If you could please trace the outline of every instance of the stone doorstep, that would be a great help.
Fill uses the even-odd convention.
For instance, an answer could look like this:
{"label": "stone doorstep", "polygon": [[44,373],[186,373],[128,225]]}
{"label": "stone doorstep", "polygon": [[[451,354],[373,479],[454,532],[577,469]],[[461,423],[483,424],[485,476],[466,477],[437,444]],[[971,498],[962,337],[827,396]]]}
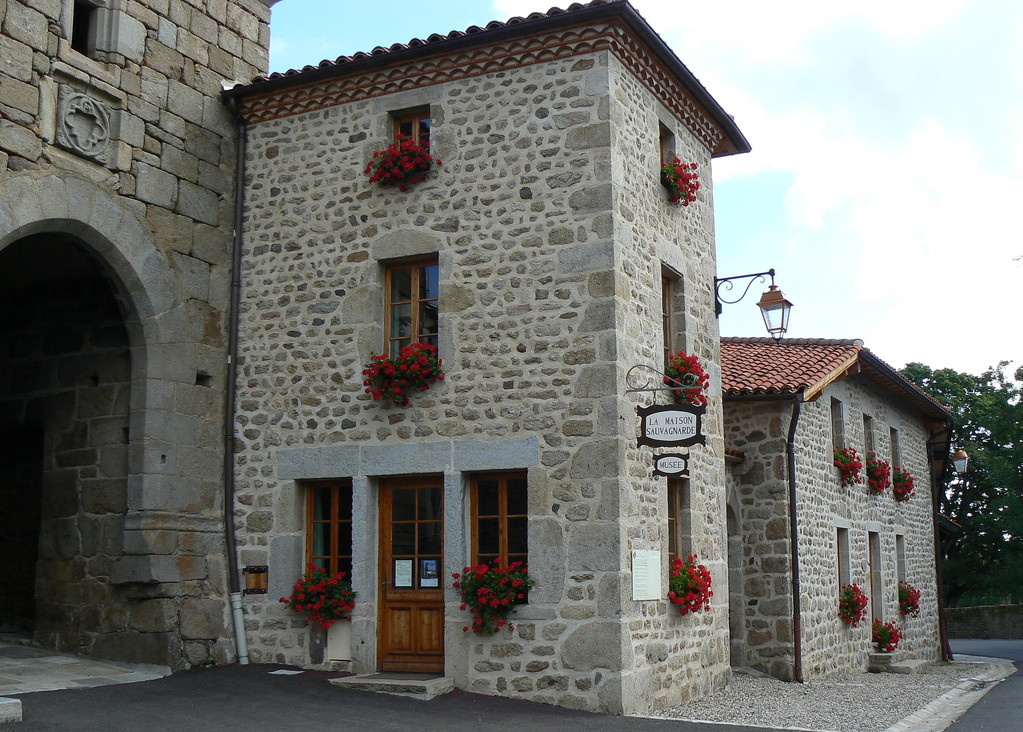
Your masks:
{"label": "stone doorstep", "polygon": [[901,652],[897,651],[892,653],[880,652],[873,652],[868,654],[868,672],[877,673],[917,674],[931,664],[927,661],[906,658]]}
{"label": "stone doorstep", "polygon": [[339,687],[406,696],[426,700],[454,691],[454,683],[453,678],[424,674],[376,673],[372,674],[329,679],[331,684]]}
{"label": "stone doorstep", "polygon": [[0,724],[11,722],[22,722],[22,703],[20,699],[4,697],[0,697]]}

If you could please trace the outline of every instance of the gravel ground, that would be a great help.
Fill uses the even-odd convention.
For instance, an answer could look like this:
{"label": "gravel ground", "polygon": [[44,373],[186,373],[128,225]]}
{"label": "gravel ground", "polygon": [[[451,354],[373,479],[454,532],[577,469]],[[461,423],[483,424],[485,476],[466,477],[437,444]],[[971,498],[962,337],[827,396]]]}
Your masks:
{"label": "gravel ground", "polygon": [[710,721],[741,725],[793,728],[832,732],[881,732],[965,680],[985,670],[988,665],[972,663],[935,664],[917,674],[909,675],[877,673],[836,674],[801,684],[783,682],[775,679],[743,674],[733,674],[730,687],[711,697],[686,703],[657,712],[654,716],[694,721]]}

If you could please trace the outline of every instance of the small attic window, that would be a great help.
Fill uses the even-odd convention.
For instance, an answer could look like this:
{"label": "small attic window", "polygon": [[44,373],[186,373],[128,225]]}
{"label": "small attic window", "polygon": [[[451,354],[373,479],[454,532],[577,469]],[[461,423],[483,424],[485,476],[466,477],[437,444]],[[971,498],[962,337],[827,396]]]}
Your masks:
{"label": "small attic window", "polygon": [[660,163],[663,164],[671,161],[676,155],[676,143],[675,134],[665,125],[659,122],[659,147]]}
{"label": "small attic window", "polygon": [[71,23],[71,48],[84,55],[90,55],[95,46],[95,29],[98,13],[98,6],[84,0],[75,0],[73,4]]}

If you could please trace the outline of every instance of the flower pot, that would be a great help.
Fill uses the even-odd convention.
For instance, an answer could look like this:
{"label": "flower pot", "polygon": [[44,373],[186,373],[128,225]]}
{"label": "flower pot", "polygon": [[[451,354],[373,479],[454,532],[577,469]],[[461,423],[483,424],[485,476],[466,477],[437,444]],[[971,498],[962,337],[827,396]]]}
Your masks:
{"label": "flower pot", "polygon": [[326,661],[352,661],[351,622],[348,618],[334,621],[327,630],[327,644],[325,656]]}

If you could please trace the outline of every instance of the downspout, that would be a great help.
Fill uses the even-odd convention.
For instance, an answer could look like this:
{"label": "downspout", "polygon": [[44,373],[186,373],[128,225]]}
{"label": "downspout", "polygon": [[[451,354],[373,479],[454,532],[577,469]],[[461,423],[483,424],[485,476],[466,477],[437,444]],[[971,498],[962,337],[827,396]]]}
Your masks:
{"label": "downspout", "polygon": [[792,401],[793,408],[788,434],[787,449],[788,494],[790,507],[791,577],[793,608],[792,624],[793,642],[793,677],[796,682],[803,684],[801,616],[801,590],[799,564],[797,502],[796,455],[795,435],[801,408],[801,395],[796,395]]}
{"label": "downspout", "polygon": [[224,517],[230,597],[238,663],[246,666],[249,662],[242,604],[242,597],[234,522],[234,501],[235,485],[234,474],[236,388],[240,309],[242,246],[242,231],[247,127],[238,109],[237,100],[230,98],[228,103],[238,125],[235,174],[235,206],[233,228],[231,262],[231,284],[229,312],[226,397],[224,429],[224,473],[225,479]]}
{"label": "downspout", "polygon": [[[943,601],[942,556],[939,525],[940,517],[940,505],[938,493],[940,489],[939,477],[935,470],[937,443],[932,441],[942,433],[931,433],[927,446],[927,451],[931,481],[931,487],[934,539],[934,552],[936,587],[936,595],[938,611],[939,637],[942,661],[953,662],[953,656],[949,642],[946,613]],[[950,444],[946,439],[946,466],[947,464],[947,453]],[[950,435],[950,426],[943,432]]]}

